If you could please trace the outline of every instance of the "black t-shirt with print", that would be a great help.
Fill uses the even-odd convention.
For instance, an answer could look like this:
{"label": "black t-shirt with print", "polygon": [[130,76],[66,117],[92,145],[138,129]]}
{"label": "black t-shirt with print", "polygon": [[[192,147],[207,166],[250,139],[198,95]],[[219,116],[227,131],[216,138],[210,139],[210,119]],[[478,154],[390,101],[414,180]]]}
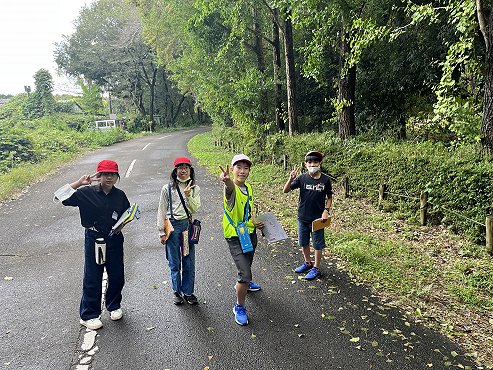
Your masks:
{"label": "black t-shirt with print", "polygon": [[321,217],[324,210],[327,198],[332,196],[332,189],[330,179],[326,174],[322,173],[319,179],[312,178],[308,173],[304,173],[295,178],[290,185],[291,190],[299,188],[300,190],[298,208],[298,219],[305,222],[310,222]]}

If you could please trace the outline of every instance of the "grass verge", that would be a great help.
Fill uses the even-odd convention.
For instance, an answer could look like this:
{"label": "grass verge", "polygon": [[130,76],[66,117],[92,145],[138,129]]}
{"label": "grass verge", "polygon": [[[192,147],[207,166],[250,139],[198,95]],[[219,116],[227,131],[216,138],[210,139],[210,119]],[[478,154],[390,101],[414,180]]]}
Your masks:
{"label": "grass verge", "polygon": [[[403,310],[414,320],[441,332],[464,347],[470,356],[485,368],[493,369],[493,261],[482,246],[475,245],[452,234],[443,226],[425,227],[407,223],[400,218],[398,213],[383,212],[366,200],[357,198],[343,199],[337,195],[343,193],[335,186],[332,226],[326,234],[329,247],[324,252],[326,258],[335,258],[340,268],[348,272],[355,282],[367,285],[377,294],[390,299],[395,305]],[[297,192],[283,194],[281,189],[289,175],[277,166],[266,164],[254,164],[249,181],[256,190],[256,199],[262,211],[271,211],[276,215],[290,236],[296,237],[296,222]],[[189,144],[189,149],[201,165],[209,168],[212,173],[219,174],[219,165],[227,165],[234,154],[221,147],[215,147],[210,132],[193,137]]]}

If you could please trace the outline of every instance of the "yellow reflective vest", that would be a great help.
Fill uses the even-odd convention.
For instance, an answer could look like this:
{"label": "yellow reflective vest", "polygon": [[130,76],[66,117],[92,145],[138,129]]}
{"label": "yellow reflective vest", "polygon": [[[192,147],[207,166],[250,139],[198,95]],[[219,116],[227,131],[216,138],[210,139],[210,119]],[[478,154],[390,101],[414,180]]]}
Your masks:
{"label": "yellow reflective vest", "polygon": [[[244,221],[245,210],[246,206],[247,198],[247,194],[244,194],[239,187],[235,183],[235,188],[233,192],[232,196],[234,196],[234,202],[233,206],[231,210],[228,209],[228,202],[226,198],[226,194],[223,195],[223,205],[224,209],[228,214],[237,227],[238,222]],[[248,230],[250,234],[254,232],[255,227],[252,220],[253,200],[253,194],[251,186],[249,184],[245,183],[250,199],[249,203],[250,203],[248,220],[246,222]],[[231,224],[223,212],[223,219],[222,221],[224,237],[226,238],[237,237],[236,229]]]}

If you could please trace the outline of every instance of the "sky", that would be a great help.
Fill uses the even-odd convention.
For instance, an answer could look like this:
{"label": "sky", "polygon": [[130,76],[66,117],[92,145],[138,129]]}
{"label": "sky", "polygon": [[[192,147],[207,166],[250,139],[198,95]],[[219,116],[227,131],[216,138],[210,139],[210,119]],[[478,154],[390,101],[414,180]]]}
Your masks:
{"label": "sky", "polygon": [[93,0],[2,0],[0,4],[0,94],[10,94],[15,95],[24,92],[24,86],[30,86],[34,91],[34,83],[33,76],[39,69],[44,68],[49,70],[54,80],[55,93],[59,94],[66,93],[74,93],[78,91],[77,87],[64,76],[59,76],[54,59],[55,43],[62,40],[63,35],[70,35],[75,31],[74,20],[78,18],[79,12],[84,5],[90,6]]}

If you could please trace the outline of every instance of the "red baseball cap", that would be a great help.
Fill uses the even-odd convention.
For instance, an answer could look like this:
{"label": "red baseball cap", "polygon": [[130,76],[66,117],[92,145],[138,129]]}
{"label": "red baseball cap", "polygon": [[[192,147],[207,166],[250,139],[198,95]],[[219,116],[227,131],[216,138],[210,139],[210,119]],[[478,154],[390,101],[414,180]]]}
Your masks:
{"label": "red baseball cap", "polygon": [[189,158],[185,157],[179,157],[174,160],[174,167],[176,167],[181,164],[187,164],[191,166],[191,162]]}
{"label": "red baseball cap", "polygon": [[110,160],[102,160],[102,161],[98,163],[96,171],[99,173],[105,172],[112,173],[117,173],[119,172],[118,168],[118,164],[114,161]]}

